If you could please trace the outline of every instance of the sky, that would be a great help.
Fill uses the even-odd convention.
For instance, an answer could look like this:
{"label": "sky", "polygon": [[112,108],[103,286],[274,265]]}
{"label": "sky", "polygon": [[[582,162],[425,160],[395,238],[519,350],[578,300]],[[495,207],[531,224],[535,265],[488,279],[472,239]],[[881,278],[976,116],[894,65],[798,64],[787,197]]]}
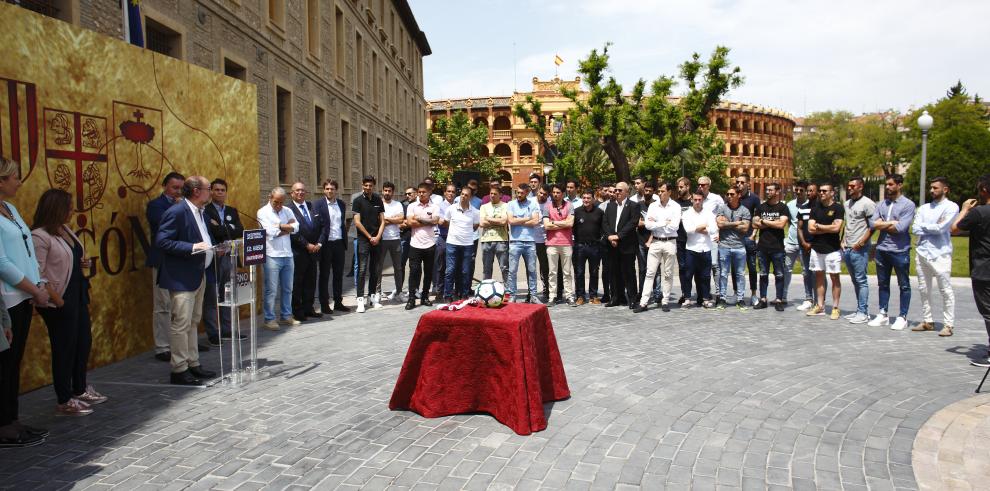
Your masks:
{"label": "sky", "polygon": [[627,90],[640,78],[652,80],[662,75],[677,75],[679,65],[697,51],[705,59],[718,44],[731,48],[730,61],[741,68],[745,83],[728,94],[728,100],[772,107],[800,116],[823,110],[847,110],[856,114],[891,109],[903,111],[935,101],[959,79],[970,93],[990,98],[990,0],[944,0],[940,2],[912,0],[792,0],[551,0],[529,1],[491,0],[408,0],[420,27],[425,33],[434,54],[423,59],[426,100],[504,95],[531,90],[531,78],[550,79],[555,75],[554,54],[565,60],[558,70],[561,79],[574,79],[579,59],[610,41],[611,73]]}

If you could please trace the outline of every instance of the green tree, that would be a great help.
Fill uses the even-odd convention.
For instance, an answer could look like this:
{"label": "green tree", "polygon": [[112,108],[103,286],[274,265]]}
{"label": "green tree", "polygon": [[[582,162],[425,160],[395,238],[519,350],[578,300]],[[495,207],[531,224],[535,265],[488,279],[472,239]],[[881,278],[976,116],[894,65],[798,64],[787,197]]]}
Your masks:
{"label": "green tree", "polygon": [[576,103],[569,115],[569,125],[579,125],[585,137],[573,141],[580,142],[594,141],[609,159],[617,180],[629,181],[632,171],[672,180],[683,173],[695,175],[700,172],[708,174],[718,186],[722,185],[725,162],[717,132],[710,124],[710,114],[730,88],[738,87],[743,81],[738,67],[730,68],[727,47],[717,47],[706,62],[697,54],[680,66],[679,78],[685,84],[686,92],[676,99],[672,94],[676,82],[673,77],[661,76],[652,83],[648,94],[646,81],[641,79],[634,85],[631,94],[624,94],[622,86],[612,77],[605,77],[609,64],[608,42],[600,52],[595,49],[579,63],[579,71],[588,87],[587,94],[565,89],[562,93]]}
{"label": "green tree", "polygon": [[843,111],[825,111],[811,114],[805,118],[804,126],[815,129],[794,142],[794,163],[797,176],[814,181],[828,180],[833,181],[840,180],[846,174],[861,173],[862,169],[855,167],[850,169],[849,165],[854,162],[850,157],[852,153],[852,144],[855,133],[852,113]]}
{"label": "green tree", "polygon": [[915,122],[923,110],[928,110],[935,124],[929,132],[926,164],[926,179],[944,175],[949,179],[952,193],[951,198],[956,201],[975,196],[975,184],[980,176],[990,171],[990,133],[984,119],[985,109],[963,94],[942,99],[909,115],[908,145],[910,149],[908,159],[911,163],[905,177],[905,195],[917,201],[919,194],[921,134]]}
{"label": "green tree", "polygon": [[488,131],[486,127],[472,124],[465,112],[458,111],[449,117],[438,119],[428,134],[428,145],[430,161],[430,175],[437,182],[450,182],[455,170],[470,170],[479,172],[484,179],[496,176],[501,166],[500,161],[494,156],[485,155],[484,150],[488,140]]}

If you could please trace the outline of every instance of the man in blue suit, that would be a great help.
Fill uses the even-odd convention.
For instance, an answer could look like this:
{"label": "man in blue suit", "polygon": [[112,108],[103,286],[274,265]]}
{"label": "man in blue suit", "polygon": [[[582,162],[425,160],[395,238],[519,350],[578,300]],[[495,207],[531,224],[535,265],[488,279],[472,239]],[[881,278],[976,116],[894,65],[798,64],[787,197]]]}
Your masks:
{"label": "man in blue suit", "polygon": [[291,192],[291,200],[288,206],[299,225],[299,231],[290,235],[294,266],[292,298],[292,305],[293,317],[300,322],[306,321],[308,317],[320,318],[324,315],[316,313],[313,308],[316,291],[317,268],[319,260],[321,246],[319,240],[321,235],[323,217],[315,211],[312,204],[305,200],[308,192],[303,182],[297,182],[292,185]]}
{"label": "man in blue suit", "polygon": [[170,307],[168,291],[158,286],[157,279],[162,260],[162,254],[156,244],[156,238],[162,217],[166,210],[181,199],[181,190],[186,177],[176,172],[169,172],[162,181],[162,193],[156,198],[149,202],[146,207],[146,217],[150,227],[150,245],[145,263],[146,267],[152,268],[153,290],[153,333],[155,345],[155,358],[161,361],[169,361],[171,357],[169,346]]}
{"label": "man in blue suit", "polygon": [[197,327],[201,318],[205,286],[205,269],[210,266],[214,258],[214,253],[204,214],[204,208],[211,198],[209,181],[203,176],[194,176],[185,180],[181,190],[184,200],[172,205],[163,214],[155,242],[162,253],[161,264],[158,277],[158,285],[169,292],[171,308],[170,343],[171,355],[171,383],[178,385],[203,385],[202,380],[213,378],[217,375],[202,368],[199,362],[197,335]]}
{"label": "man in blue suit", "polygon": [[313,203],[317,214],[323,218],[320,238],[319,293],[321,311],[325,314],[330,314],[330,290],[331,272],[333,273],[332,284],[334,303],[333,310],[340,312],[349,312],[349,308],[343,305],[342,286],[345,273],[344,269],[348,230],[346,218],[346,203],[337,197],[338,183],[332,179],[327,179],[323,184],[324,196]]}

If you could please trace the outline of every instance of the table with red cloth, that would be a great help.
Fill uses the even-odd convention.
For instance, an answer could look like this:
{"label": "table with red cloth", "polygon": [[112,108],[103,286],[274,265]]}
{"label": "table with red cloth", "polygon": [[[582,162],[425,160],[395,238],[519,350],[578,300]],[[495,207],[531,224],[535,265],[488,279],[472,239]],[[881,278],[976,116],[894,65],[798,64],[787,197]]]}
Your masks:
{"label": "table with red cloth", "polygon": [[547,424],[543,409],[544,403],[568,398],[570,394],[563,366],[547,308],[542,305],[510,303],[495,309],[470,306],[458,311],[435,310],[421,316],[389,403],[389,409],[410,409],[428,418],[474,412],[487,412],[521,436],[545,429]]}

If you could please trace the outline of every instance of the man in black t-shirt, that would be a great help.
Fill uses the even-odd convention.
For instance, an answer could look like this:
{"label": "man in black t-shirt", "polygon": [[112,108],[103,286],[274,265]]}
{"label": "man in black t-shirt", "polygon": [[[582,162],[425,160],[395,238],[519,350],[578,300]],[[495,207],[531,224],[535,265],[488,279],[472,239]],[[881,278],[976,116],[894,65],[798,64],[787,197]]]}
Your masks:
{"label": "man in black t-shirt", "polygon": [[[970,272],[973,292],[978,311],[983,318],[988,335],[990,338],[990,174],[986,174],[980,177],[977,187],[978,199],[967,199],[962,205],[960,211],[951,227],[951,233],[969,232],[969,250]],[[990,341],[988,341],[988,356],[980,359],[971,361],[972,365],[983,367],[990,367]]]}
{"label": "man in black t-shirt", "polygon": [[815,305],[806,312],[807,316],[824,315],[825,291],[825,274],[831,277],[833,303],[830,319],[838,320],[840,315],[839,304],[841,292],[840,275],[841,267],[840,234],[844,220],[844,207],[834,201],[834,186],[828,182],[819,185],[819,197],[818,204],[812,208],[807,228],[811,238],[810,269],[815,272],[817,296]]}
{"label": "man in black t-shirt", "polygon": [[[602,227],[604,219],[604,211],[594,204],[591,191],[586,191],[581,194],[581,206],[574,208],[574,259],[573,263],[576,298],[576,304],[581,305],[587,302],[594,304],[600,304],[598,292],[599,267],[604,255]],[[588,288],[586,292],[584,277],[586,264],[589,272]]]}
{"label": "man in black t-shirt", "polygon": [[[683,293],[685,289],[684,285],[689,285],[692,279],[690,272],[687,266],[687,255],[686,246],[687,236],[682,222],[679,227],[676,241],[679,281],[682,290],[682,294],[678,300],[679,305],[683,304],[687,300]],[[682,177],[677,180],[676,184],[677,188],[676,201],[681,207],[682,215],[687,209],[692,207],[690,186],[692,182],[686,177]]]}
{"label": "man in black t-shirt", "polygon": [[766,185],[765,192],[767,197],[766,201],[756,206],[753,221],[753,227],[759,230],[759,237],[757,245],[757,250],[760,266],[759,280],[760,300],[755,308],[762,309],[767,307],[767,295],[769,279],[769,271],[771,264],[774,272],[776,297],[775,310],[781,312],[785,310],[784,271],[785,252],[784,243],[785,229],[789,222],[789,210],[786,204],[782,203],[779,198],[780,186],[777,182]]}
{"label": "man in black t-shirt", "polygon": [[381,198],[373,192],[376,182],[375,176],[367,175],[362,180],[363,193],[354,199],[352,206],[354,216],[353,222],[357,231],[358,276],[356,289],[357,303],[357,313],[365,312],[366,301],[364,297],[365,287],[367,283],[369,292],[373,294],[378,283],[382,270],[383,259],[381,239],[384,231],[384,204]]}

